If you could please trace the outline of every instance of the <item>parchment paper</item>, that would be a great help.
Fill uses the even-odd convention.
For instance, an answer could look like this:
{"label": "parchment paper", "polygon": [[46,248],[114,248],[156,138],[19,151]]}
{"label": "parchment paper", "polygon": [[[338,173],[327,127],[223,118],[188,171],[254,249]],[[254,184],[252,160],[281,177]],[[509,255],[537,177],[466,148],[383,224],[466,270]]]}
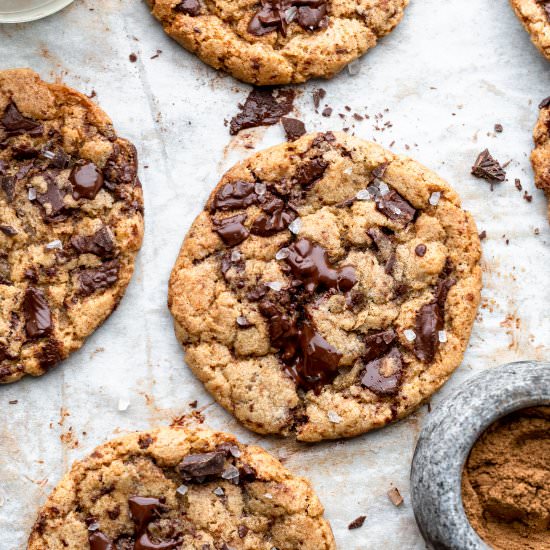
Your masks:
{"label": "parchment paper", "polygon": [[[243,428],[217,405],[185,366],[166,305],[167,281],[184,234],[223,172],[251,152],[244,144],[260,149],[284,140],[281,126],[249,132],[250,136],[231,139],[223,121],[234,115],[250,88],[211,69],[168,39],[141,0],[78,0],[63,12],[33,24],[0,27],[0,68],[29,65],[47,79],[59,79],[84,92],[95,90],[98,102],[114,120],[118,133],[131,139],[139,148],[146,205],[146,238],[137,262],[136,274],[121,305],[79,352],[48,375],[0,388],[0,524],[0,549],[23,549],[40,505],[73,461],[86,455],[98,444],[119,434],[169,423],[173,417],[192,411],[187,404],[197,399],[209,426],[236,433],[243,441],[257,443],[285,457],[286,467],[310,478],[324,504],[340,549],[421,549],[425,546],[415,524],[409,497],[408,476],[413,450],[427,407],[402,422],[352,440],[308,446],[274,438],[259,437]],[[549,230],[542,192],[535,190],[529,160],[538,101],[550,94],[550,65],[537,53],[505,0],[412,0],[401,25],[360,61],[360,74],[352,76],[346,71],[330,82],[312,82],[302,87],[296,106],[309,131],[350,128],[358,135],[410,155],[439,173],[454,186],[488,238],[483,243],[484,288],[483,301],[464,362],[431,405],[476,372],[513,360],[550,358]],[[501,163],[509,160],[508,180],[491,191],[488,184],[469,175],[475,156],[486,146]],[[331,119],[314,113],[310,92],[321,85],[327,90],[326,102],[335,109]],[[340,119],[345,105],[372,117],[362,122]],[[391,486],[397,486],[406,500],[398,509],[386,497]],[[362,513],[368,516],[363,528],[349,531],[347,525]],[[393,125],[382,132],[374,129],[376,112]],[[533,199],[528,203],[513,185],[517,177]],[[117,410],[120,398],[131,402],[126,412]],[[502,134],[494,134],[495,122],[504,126]],[[136,63],[129,62],[131,52],[139,56]]]}

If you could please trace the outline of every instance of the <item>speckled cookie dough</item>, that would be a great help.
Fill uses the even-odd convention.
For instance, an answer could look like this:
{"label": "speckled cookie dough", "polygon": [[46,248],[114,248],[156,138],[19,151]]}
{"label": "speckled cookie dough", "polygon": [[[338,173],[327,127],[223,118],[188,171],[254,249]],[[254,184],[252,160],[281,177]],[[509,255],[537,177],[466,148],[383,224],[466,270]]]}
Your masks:
{"label": "speckled cookie dough", "polygon": [[169,288],[169,305],[175,320],[176,335],[185,349],[187,364],[219,403],[255,432],[291,435],[305,441],[354,436],[408,415],[446,381],[462,360],[479,301],[481,283],[480,244],[473,218],[461,209],[458,196],[445,181],[411,159],[394,155],[378,146],[343,133],[311,134],[256,154],[226,173],[189,231],[172,272]]}
{"label": "speckled cookie dough", "polygon": [[261,448],[240,444],[232,435],[206,430],[171,427],[130,435],[107,443],[97,448],[90,456],[75,464],[53,492],[40,512],[30,537],[28,550],[184,550],[335,550],[336,546],[329,524],[323,517],[323,508],[308,481],[292,475],[275,459]]}
{"label": "speckled cookie dough", "polygon": [[510,0],[512,6],[517,16],[529,34],[533,43],[541,52],[546,58],[550,60],[550,0]]}
{"label": "speckled cookie dough", "polygon": [[348,64],[376,45],[379,38],[391,32],[401,19],[408,0],[248,0],[148,0],[153,14],[162,24],[167,34],[212,67],[226,71],[242,81],[258,85],[298,83],[317,77],[331,78]]}
{"label": "speckled cookie dough", "polygon": [[532,164],[535,175],[535,185],[544,192],[548,200],[548,217],[550,221],[550,96],[541,102],[540,106],[540,115],[534,131],[534,139],[535,147],[531,155]]}
{"label": "speckled cookie dough", "polygon": [[0,383],[13,382],[28,374],[35,376],[42,375],[81,346],[87,336],[99,326],[118,304],[132,275],[135,256],[141,244],[143,232],[142,191],[137,175],[137,155],[134,146],[117,136],[108,117],[87,97],[63,85],[43,82],[35,72],[26,69],[0,71]]}

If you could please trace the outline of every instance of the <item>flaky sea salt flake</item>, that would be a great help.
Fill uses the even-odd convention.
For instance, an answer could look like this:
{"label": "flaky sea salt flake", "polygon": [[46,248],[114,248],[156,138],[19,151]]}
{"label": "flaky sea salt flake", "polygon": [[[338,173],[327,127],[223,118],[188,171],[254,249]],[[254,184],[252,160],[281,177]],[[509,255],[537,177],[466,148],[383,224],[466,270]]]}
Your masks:
{"label": "flaky sea salt flake", "polygon": [[446,331],[442,330],[441,330],[439,331],[438,332],[438,339],[440,343],[444,343],[447,342],[447,338]]}
{"label": "flaky sea salt flake", "polygon": [[302,221],[300,218],[296,218],[291,224],[289,224],[288,228],[292,233],[297,234],[300,232],[302,225]]}
{"label": "flaky sea salt flake", "polygon": [[433,192],[430,197],[429,199],[429,203],[434,206],[436,206],[439,202],[441,197],[441,193],[439,192]]}
{"label": "flaky sea salt flake", "polygon": [[356,194],[356,198],[359,200],[370,200],[372,197],[371,193],[366,189],[362,189]]}
{"label": "flaky sea salt flake", "polygon": [[414,341],[416,338],[416,334],[413,330],[409,329],[405,329],[403,333],[406,339],[410,342]]}
{"label": "flaky sea salt flake", "polygon": [[129,400],[122,398],[118,400],[118,410],[122,412],[126,411],[129,408],[130,402]]}
{"label": "flaky sea salt flake", "polygon": [[233,250],[231,254],[231,261],[234,262],[238,262],[241,258],[241,253],[237,250]]}
{"label": "flaky sea salt flake", "polygon": [[284,284],[281,282],[277,281],[273,281],[271,282],[265,283],[266,286],[275,291],[278,292],[283,289]]}
{"label": "flaky sea salt flake", "polygon": [[62,249],[63,247],[62,242],[59,240],[57,239],[50,242],[45,245],[45,248],[50,250],[53,249]]}
{"label": "flaky sea salt flake", "polygon": [[218,486],[216,489],[214,489],[213,493],[220,497],[225,495],[225,490],[224,492],[223,488]]}
{"label": "flaky sea salt flake", "polygon": [[330,422],[337,424],[341,422],[342,421],[342,417],[335,412],[333,411],[328,411],[327,414],[327,416]]}
{"label": "flaky sea salt flake", "polygon": [[277,260],[281,260],[285,259],[289,257],[290,251],[289,252],[288,248],[280,248],[275,255],[275,259]]}
{"label": "flaky sea salt flake", "polygon": [[350,76],[354,76],[358,75],[361,71],[361,66],[359,61],[355,60],[354,60],[347,65],[347,69]]}
{"label": "flaky sea salt flake", "polygon": [[183,484],[176,489],[176,493],[180,495],[180,496],[184,496],[188,491],[189,490],[187,486]]}
{"label": "flaky sea salt flake", "polygon": [[255,189],[255,193],[260,196],[264,195],[266,192],[267,188],[265,183],[258,182],[257,184],[256,182],[254,189]]}
{"label": "flaky sea salt flake", "polygon": [[37,195],[36,189],[34,187],[30,187],[28,190],[28,199],[31,200],[31,201],[36,199]]}

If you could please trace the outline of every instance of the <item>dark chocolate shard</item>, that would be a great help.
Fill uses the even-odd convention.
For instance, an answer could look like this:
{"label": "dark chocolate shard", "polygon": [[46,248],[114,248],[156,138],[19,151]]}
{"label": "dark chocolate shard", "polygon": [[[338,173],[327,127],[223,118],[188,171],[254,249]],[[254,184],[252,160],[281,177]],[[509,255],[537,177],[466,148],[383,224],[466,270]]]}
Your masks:
{"label": "dark chocolate shard", "polygon": [[224,470],[225,458],[225,452],[221,451],[217,451],[198,454],[194,454],[188,455],[181,461],[177,467],[177,471],[184,480],[189,481],[193,480],[201,482],[208,476],[220,476]]}
{"label": "dark chocolate shard", "polygon": [[472,175],[486,180],[492,183],[502,183],[506,178],[506,173],[498,161],[494,159],[487,148],[478,155],[478,156],[471,170]]}
{"label": "dark chocolate shard", "polygon": [[305,189],[311,188],[319,179],[323,177],[325,171],[328,166],[328,162],[321,158],[314,158],[299,165],[296,170],[293,181]]}
{"label": "dark chocolate shard", "polygon": [[297,216],[296,212],[286,206],[284,202],[279,198],[273,197],[266,202],[260,205],[263,211],[253,222],[250,233],[261,236],[269,236],[274,234],[287,228],[290,224]]}
{"label": "dark chocolate shard", "polygon": [[23,116],[14,103],[10,103],[6,108],[0,121],[7,133],[9,137],[11,137],[27,133],[34,135],[42,135],[42,126],[39,122]]}
{"label": "dark chocolate shard", "polygon": [[214,228],[224,243],[228,246],[234,246],[241,243],[243,241],[249,236],[249,232],[243,224],[247,217],[246,214],[240,214],[235,216],[230,217],[220,220],[213,220]]}
{"label": "dark chocolate shard", "polygon": [[50,173],[45,173],[44,177],[47,183],[47,189],[45,193],[38,193],[36,196],[36,200],[43,206],[47,221],[57,221],[59,213],[60,215],[64,208],[64,194],[57,185],[54,175]]}
{"label": "dark chocolate shard", "polygon": [[357,280],[354,268],[350,266],[344,266],[339,269],[335,269],[329,265],[327,251],[319,245],[313,243],[306,238],[302,238],[297,241],[288,247],[289,255],[285,260],[289,264],[292,273],[295,278],[302,282],[307,292],[314,292],[319,286],[328,289],[335,289],[344,292],[348,291],[356,284]]}
{"label": "dark chocolate shard", "polygon": [[200,15],[201,9],[201,5],[199,0],[183,0],[174,7],[174,11],[193,17]]}
{"label": "dark chocolate shard", "polygon": [[116,550],[110,538],[99,530],[94,531],[89,531],[88,538],[90,550]]}
{"label": "dark chocolate shard", "polygon": [[416,209],[394,189],[384,195],[380,194],[375,198],[376,206],[377,209],[391,220],[404,224],[408,224],[413,220],[416,213]]}
{"label": "dark chocolate shard", "polygon": [[393,329],[390,329],[378,332],[365,337],[365,352],[362,357],[364,362],[369,362],[387,353],[397,336]]}
{"label": "dark chocolate shard", "polygon": [[14,176],[0,175],[0,185],[6,195],[6,199],[8,203],[12,203],[15,197],[16,178]]}
{"label": "dark chocolate shard", "polygon": [[80,295],[86,297],[92,295],[94,292],[112,287],[117,282],[119,269],[120,265],[118,260],[111,260],[96,268],[84,269],[77,274],[79,288],[78,290]]}
{"label": "dark chocolate shard", "polygon": [[241,107],[241,112],[231,119],[230,126],[230,135],[237,135],[241,130],[264,125],[274,125],[284,116],[288,114],[292,109],[295,96],[294,90],[285,90],[266,88],[255,88],[250,93],[245,102]]}
{"label": "dark chocolate shard", "polygon": [[217,193],[212,201],[211,211],[221,210],[223,211],[239,209],[243,209],[257,203],[258,197],[255,191],[255,184],[251,182],[239,181],[225,184]]}
{"label": "dark chocolate shard", "polygon": [[362,515],[353,520],[348,526],[348,529],[351,530],[361,528],[364,523],[366,519],[366,516]]}
{"label": "dark chocolate shard", "polygon": [[306,134],[306,130],[305,125],[302,121],[294,118],[283,117],[281,120],[285,133],[287,141],[294,141]]}
{"label": "dark chocolate shard", "polygon": [[0,226],[0,231],[5,235],[9,237],[12,237],[18,234],[18,231],[13,227],[9,225],[5,225],[3,224],[1,225]]}
{"label": "dark chocolate shard", "polygon": [[544,109],[550,107],[550,96],[548,96],[540,102],[539,106],[538,104],[539,109]]}
{"label": "dark chocolate shard", "polygon": [[107,226],[103,226],[92,235],[84,236],[79,235],[71,237],[70,242],[71,246],[80,254],[93,254],[102,258],[107,258],[113,255],[115,244],[111,232]]}
{"label": "dark chocolate shard", "polygon": [[47,300],[43,291],[34,287],[27,288],[23,302],[23,309],[26,321],[26,333],[29,338],[40,338],[48,335],[52,332],[53,326],[51,311]]}
{"label": "dark chocolate shard", "polygon": [[364,370],[361,375],[361,384],[368,389],[377,395],[382,396],[391,396],[396,394],[399,390],[401,382],[403,367],[401,354],[398,349],[394,347],[387,355],[371,361],[366,364]]}

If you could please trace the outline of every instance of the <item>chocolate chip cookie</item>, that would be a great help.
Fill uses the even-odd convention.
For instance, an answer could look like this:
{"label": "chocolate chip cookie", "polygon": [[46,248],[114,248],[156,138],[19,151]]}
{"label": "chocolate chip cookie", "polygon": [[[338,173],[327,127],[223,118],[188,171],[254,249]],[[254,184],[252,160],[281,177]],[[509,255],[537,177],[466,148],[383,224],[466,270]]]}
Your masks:
{"label": "chocolate chip cookie", "polygon": [[544,192],[549,202],[548,207],[548,217],[550,221],[550,96],[541,102],[539,106],[540,110],[539,118],[534,131],[534,137],[535,147],[531,155],[532,164],[535,175],[535,185]]}
{"label": "chocolate chip cookie", "polygon": [[240,80],[258,85],[298,83],[317,77],[330,78],[377,43],[378,39],[392,31],[401,19],[408,0],[372,0],[368,2],[335,0],[148,0],[153,14],[162,24],[167,34],[212,67],[224,70]]}
{"label": "chocolate chip cookie", "polygon": [[357,435],[407,415],[439,388],[462,360],[481,294],[480,245],[474,221],[460,206],[459,198],[446,182],[413,160],[392,154],[378,146],[344,134],[325,133],[307,136],[256,154],[226,173],[189,231],[170,278],[169,305],[175,320],[176,335],[186,350],[186,362],[216,400],[254,432],[292,435],[307,442]]}
{"label": "chocolate chip cookie", "polygon": [[82,461],[76,463],[54,491],[40,512],[30,537],[28,550],[177,550],[297,550],[332,550],[336,548],[329,524],[323,517],[323,508],[308,481],[292,475],[275,459],[261,448],[240,444],[233,436],[203,429],[194,430],[172,427],[134,434],[106,443]]}
{"label": "chocolate chip cookie", "polygon": [[529,34],[533,43],[541,52],[546,58],[550,60],[550,0],[510,0],[512,6],[517,16]]}
{"label": "chocolate chip cookie", "polygon": [[135,256],[141,244],[143,232],[142,191],[137,175],[137,155],[134,146],[117,136],[108,117],[87,97],[63,85],[45,83],[31,69],[0,70],[0,383],[12,382],[28,374],[39,377],[82,345],[86,337],[100,325],[118,304],[132,275]]}

